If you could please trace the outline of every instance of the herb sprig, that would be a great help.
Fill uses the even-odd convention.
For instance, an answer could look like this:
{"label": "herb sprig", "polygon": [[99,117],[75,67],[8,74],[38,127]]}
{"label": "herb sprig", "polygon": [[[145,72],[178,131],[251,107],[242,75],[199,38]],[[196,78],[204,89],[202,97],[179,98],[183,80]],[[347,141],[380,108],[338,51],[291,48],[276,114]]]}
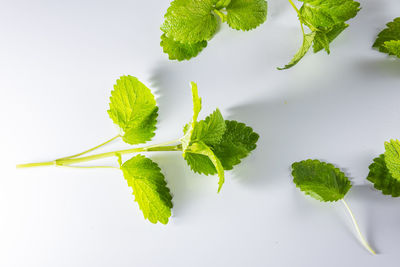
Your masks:
{"label": "herb sprig", "polygon": [[247,31],[255,28],[266,21],[267,13],[267,2],[264,0],[174,0],[171,4],[164,16],[165,20],[161,28],[163,32],[160,45],[163,47],[163,51],[169,55],[169,59],[178,61],[187,60],[198,55],[207,45],[207,43],[214,35],[217,31],[221,22],[226,22],[232,29]]}
{"label": "herb sprig", "polygon": [[[117,81],[111,94],[108,113],[110,117],[120,130],[120,134],[97,146],[77,154],[46,162],[22,164],[16,166],[20,168],[47,166],[57,166],[79,168],[113,168],[122,170],[123,175],[133,192],[135,199],[143,213],[144,217],[153,223],[159,222],[166,224],[171,216],[172,198],[164,176],[157,163],[139,153],[144,153],[158,151],[168,151],[181,152],[188,165],[195,172],[207,175],[219,174],[218,191],[220,191],[225,179],[225,170],[230,170],[255,149],[259,135],[246,125],[237,121],[225,120],[218,109],[203,120],[198,120],[201,107],[201,99],[198,95],[197,83],[191,82],[193,101],[193,114],[192,119],[184,128],[184,133],[182,137],[165,143],[141,147],[137,147],[85,156],[87,154],[105,145],[118,138],[131,145],[136,145],[150,141],[155,134],[158,110],[154,96],[148,88],[136,78],[132,76],[122,76]],[[110,166],[76,166],[75,164],[87,162],[108,157],[116,157],[120,167]],[[125,154],[138,154],[123,163],[121,156]]]}
{"label": "herb sprig", "polygon": [[[346,21],[356,16],[360,9],[360,5],[358,2],[351,0],[298,0],[304,3],[299,10],[292,0],[288,0],[297,14],[300,24],[303,36],[303,42],[301,47],[288,64],[278,69],[280,70],[289,69],[295,65],[305,56],[309,49],[313,46],[314,54],[324,49],[330,55],[330,43],[344,30],[349,26]],[[304,26],[309,27],[310,32],[306,33]]]}

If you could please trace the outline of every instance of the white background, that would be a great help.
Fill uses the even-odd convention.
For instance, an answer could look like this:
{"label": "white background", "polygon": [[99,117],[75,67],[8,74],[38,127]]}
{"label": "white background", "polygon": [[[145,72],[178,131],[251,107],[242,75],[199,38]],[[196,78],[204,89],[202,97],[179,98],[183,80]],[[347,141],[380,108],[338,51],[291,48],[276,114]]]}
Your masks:
{"label": "white background", "polygon": [[[400,3],[396,0],[361,0],[362,9],[346,31],[332,44],[331,55],[310,53],[293,69],[279,72],[276,67],[285,65],[301,44],[301,33],[295,13],[287,1],[269,0],[268,21],[252,32],[239,32],[224,26],[199,56],[188,62],[170,62],[159,46],[160,26],[170,1],[35,1],[1,0],[0,9],[0,123],[0,156],[1,168],[0,191],[0,266],[376,266],[395,266],[399,263],[400,241],[400,200],[382,195],[365,179],[372,159],[384,151],[383,142],[392,138],[400,138],[400,61],[370,49],[376,35],[390,20],[400,15]],[[153,143],[179,138],[183,126],[191,117],[190,81],[197,81],[204,106],[203,117],[219,106],[226,118],[243,121],[260,134],[257,150],[228,174],[221,193],[217,194],[217,177],[196,175],[191,172],[179,153],[171,152],[150,155],[162,168],[174,197],[173,215],[168,225],[154,225],[144,220],[127,184],[118,170],[79,170],[53,167],[19,170],[14,169],[17,163],[51,160],[87,149],[115,135],[117,131],[107,114],[109,95],[115,80],[125,74],[136,76],[156,92],[160,111],[158,130]],[[367,239],[380,255],[372,256],[360,245],[350,219],[341,203],[325,204],[305,196],[294,186],[290,172],[290,163],[307,158],[317,158],[337,164],[349,175],[355,185],[346,196]],[[127,146],[118,140],[101,151],[108,151]],[[100,163],[115,164],[115,158]]]}

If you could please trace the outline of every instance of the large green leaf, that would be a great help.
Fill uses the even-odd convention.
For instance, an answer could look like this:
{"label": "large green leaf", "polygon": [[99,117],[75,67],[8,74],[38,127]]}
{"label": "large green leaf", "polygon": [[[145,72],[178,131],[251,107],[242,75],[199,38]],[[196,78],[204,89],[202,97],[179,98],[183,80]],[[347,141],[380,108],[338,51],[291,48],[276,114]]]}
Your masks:
{"label": "large green leaf", "polygon": [[345,174],[331,164],[315,160],[308,159],[308,160],[292,163],[292,169],[293,181],[300,190],[314,198],[321,201],[336,201],[342,199],[351,187],[350,180],[345,175]]}
{"label": "large green leaf", "polygon": [[135,201],[139,204],[139,208],[142,210],[144,217],[153,223],[160,222],[164,224],[168,224],[168,220],[171,215],[171,211],[172,205],[170,191],[165,181],[164,176],[156,163],[142,155],[137,155],[124,163],[121,167],[124,176],[127,181],[129,186],[133,189],[133,194],[135,197]]}
{"label": "large green leaf", "polygon": [[267,2],[264,0],[231,0],[229,5],[226,6],[227,16],[227,22],[230,27],[237,30],[245,30],[245,31],[253,29],[257,27],[266,21],[267,15]]}
{"label": "large green leaf", "polygon": [[212,12],[214,8],[215,0],[173,0],[165,15],[165,21],[161,28],[166,33],[167,37],[182,43],[189,43],[191,44],[209,40],[216,32],[219,22],[215,14]]}
{"label": "large green leaf", "polygon": [[117,81],[111,94],[108,113],[113,122],[119,126],[122,132],[122,137],[124,141],[130,144],[136,144],[143,143],[152,139],[155,134],[158,108],[154,96],[148,88],[135,77],[131,76],[122,76]]}
{"label": "large green leaf", "polygon": [[161,36],[161,40],[160,44],[162,48],[163,46],[163,52],[168,54],[170,60],[176,60],[180,61],[184,60],[188,60],[193,57],[197,56],[202,50],[204,48],[207,46],[207,41],[202,41],[195,43],[191,44],[183,43],[175,41],[171,38],[168,38],[165,33]]}

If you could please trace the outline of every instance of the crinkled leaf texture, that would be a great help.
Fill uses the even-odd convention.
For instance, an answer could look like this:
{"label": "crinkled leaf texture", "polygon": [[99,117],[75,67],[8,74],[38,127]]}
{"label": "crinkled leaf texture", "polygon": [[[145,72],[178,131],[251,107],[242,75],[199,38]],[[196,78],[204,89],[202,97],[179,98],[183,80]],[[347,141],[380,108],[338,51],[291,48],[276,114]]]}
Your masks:
{"label": "crinkled leaf texture", "polygon": [[197,56],[207,45],[207,41],[201,41],[196,43],[190,44],[183,43],[179,42],[167,37],[165,33],[161,36],[161,40],[160,44],[162,48],[163,46],[163,52],[168,54],[170,60],[176,60],[180,61],[184,60],[188,60],[193,57]]}
{"label": "crinkled leaf texture", "polygon": [[379,49],[380,52],[386,53],[390,55],[394,55],[400,58],[400,17],[397,17],[399,18],[395,18],[392,22],[387,23],[387,28],[386,28],[379,33],[377,38],[373,45],[373,47]]}
{"label": "crinkled leaf texture", "polygon": [[300,190],[314,198],[318,200],[326,202],[329,201],[336,201],[344,198],[351,186],[350,180],[345,175],[345,174],[331,164],[315,160],[308,159],[304,161],[296,162],[292,164],[292,176],[294,177],[293,181]]}
{"label": "crinkled leaf texture", "polygon": [[231,0],[229,5],[226,6],[227,16],[227,22],[230,27],[237,30],[242,30],[247,31],[253,29],[257,27],[266,21],[268,8],[266,0]]}
{"label": "crinkled leaf texture", "polygon": [[152,139],[155,134],[156,124],[157,122],[158,110],[154,96],[148,88],[135,77],[131,76],[122,76],[117,81],[111,94],[108,114],[115,124],[117,124],[123,133],[122,137],[125,142],[131,144],[137,144],[146,142]]}
{"label": "crinkled leaf texture", "polygon": [[367,179],[368,180],[373,183],[375,188],[381,191],[385,195],[390,195],[393,197],[400,197],[400,182],[392,176],[387,167],[385,161],[385,157],[383,153],[380,156],[374,159],[372,164],[369,167],[369,173]]}
{"label": "crinkled leaf texture", "polygon": [[133,195],[135,196],[135,200],[138,204],[143,213],[145,219],[148,219],[150,222],[155,223],[160,222],[167,225],[170,216],[171,216],[172,201],[172,196],[159,167],[156,163],[142,155],[137,155],[124,163],[121,167],[124,176],[128,184],[133,190]]}
{"label": "crinkled leaf texture", "polygon": [[224,170],[228,170],[232,169],[234,165],[239,164],[242,158],[246,157],[250,152],[256,148],[256,143],[259,137],[252,129],[244,124],[233,121],[224,120],[219,110],[217,109],[203,120],[197,121],[198,115],[201,108],[201,99],[199,98],[196,84],[192,82],[192,92],[194,109],[192,120],[184,128],[184,135],[181,139],[182,144],[183,156],[187,163],[194,172],[207,175],[212,174],[218,174],[219,178],[219,191],[224,181]]}
{"label": "crinkled leaf texture", "polygon": [[179,42],[191,44],[209,40],[216,32],[219,22],[216,16],[212,11],[214,8],[215,0],[173,0],[165,15],[165,21],[161,28],[166,33],[167,37]]}
{"label": "crinkled leaf texture", "polygon": [[289,64],[288,64],[283,68],[277,68],[281,70],[290,68],[297,64],[305,55],[311,46],[313,45],[314,54],[324,49],[329,55],[330,51],[330,43],[345,30],[349,26],[344,22],[356,16],[360,9],[360,5],[358,2],[351,0],[298,0],[304,3],[303,4],[299,11],[299,15],[300,23],[308,27],[312,32],[305,34],[303,33],[303,44],[301,48]]}
{"label": "crinkled leaf texture", "polygon": [[385,158],[385,162],[388,169],[392,176],[399,181],[400,181],[400,141],[398,140],[390,140],[390,142],[385,142],[385,154],[384,152]]}

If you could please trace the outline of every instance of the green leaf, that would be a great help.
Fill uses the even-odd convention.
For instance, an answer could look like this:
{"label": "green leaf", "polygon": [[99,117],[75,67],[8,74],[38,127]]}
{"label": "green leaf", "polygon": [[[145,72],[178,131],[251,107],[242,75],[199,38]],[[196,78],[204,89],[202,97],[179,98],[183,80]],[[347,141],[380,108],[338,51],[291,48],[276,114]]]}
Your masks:
{"label": "green leaf", "polygon": [[346,29],[349,25],[345,23],[340,23],[325,31],[317,31],[314,39],[313,46],[314,53],[316,53],[323,49],[325,49],[328,54],[330,53],[329,45],[342,31]]}
{"label": "green leaf", "polygon": [[290,62],[282,68],[278,68],[278,70],[281,70],[288,69],[294,66],[295,65],[303,58],[310,48],[312,44],[316,34],[315,32],[311,32],[311,33],[303,35],[303,42],[301,47]]}
{"label": "green leaf", "polygon": [[264,0],[231,0],[230,5],[226,6],[227,16],[227,22],[230,27],[237,30],[243,30],[245,31],[253,29],[257,27],[266,21],[267,15],[267,2]]}
{"label": "green leaf", "polygon": [[392,22],[387,23],[387,28],[386,28],[379,33],[377,38],[373,45],[373,47],[379,49],[380,52],[386,53],[390,55],[395,55],[399,57],[400,57],[400,54],[398,54],[398,45],[399,47],[398,42],[396,42],[392,43],[391,41],[400,41],[400,17],[397,17],[399,18],[395,18]]}
{"label": "green leaf", "polygon": [[367,179],[368,180],[373,183],[375,188],[381,191],[385,195],[390,195],[393,197],[400,197],[400,182],[391,175],[387,167],[385,161],[385,157],[382,153],[380,156],[374,159],[372,164],[369,167],[370,172],[369,173]]}
{"label": "green leaf", "polygon": [[292,169],[293,181],[300,190],[314,198],[321,201],[336,201],[344,198],[345,195],[351,187],[350,180],[345,175],[345,174],[331,164],[309,159],[308,160],[292,163]]}
{"label": "green leaf", "polygon": [[193,131],[191,138],[191,142],[196,142],[201,141],[208,145],[214,145],[219,143],[226,129],[225,121],[220,112],[219,109],[217,109],[204,120],[199,121],[196,125]]}
{"label": "green leaf", "polygon": [[309,24],[316,28],[330,28],[336,25],[336,24],[340,24],[356,16],[360,9],[360,5],[358,2],[350,0],[298,0],[305,3],[303,5],[300,9],[300,14],[302,19],[306,25]]}
{"label": "green leaf", "polygon": [[131,76],[122,76],[117,81],[111,94],[108,113],[113,122],[118,125],[123,133],[122,139],[129,144],[136,144],[143,143],[152,139],[155,134],[158,108],[155,101],[154,96],[148,88],[135,77]]}
{"label": "green leaf", "polygon": [[399,181],[400,181],[400,141],[398,140],[390,140],[390,142],[385,142],[385,154],[384,152],[385,158],[385,162],[388,169],[392,176]]}
{"label": "green leaf", "polygon": [[162,48],[163,46],[163,52],[168,54],[170,60],[176,60],[180,61],[184,60],[188,60],[193,57],[197,56],[207,45],[207,41],[203,41],[196,43],[190,44],[186,44],[175,41],[172,39],[167,37],[165,33],[161,36],[161,40],[160,44]]}
{"label": "green leaf", "polygon": [[167,37],[171,38],[175,41],[183,43],[189,43],[191,44],[209,40],[215,33],[219,23],[216,16],[212,11],[214,8],[214,4],[215,0],[173,0],[165,15],[165,21],[161,28],[166,33]]}
{"label": "green leaf", "polygon": [[384,46],[387,50],[389,55],[394,55],[400,58],[400,40],[393,40],[391,41],[386,41],[384,44]]}
{"label": "green leaf", "polygon": [[252,130],[252,128],[247,126],[243,123],[231,120],[225,120],[226,129],[222,137],[220,142],[212,147],[213,151],[220,160],[225,170],[229,170],[233,169],[233,166],[239,164],[243,158],[247,157],[256,147],[256,143],[259,139],[259,135]]}
{"label": "green leaf", "polygon": [[189,166],[193,172],[206,175],[212,175],[217,174],[217,171],[214,165],[210,159],[206,156],[200,154],[196,154],[188,152],[184,152],[186,153],[183,153],[183,156]]}
{"label": "green leaf", "polygon": [[196,83],[192,82],[191,83],[192,96],[193,106],[193,114],[191,122],[187,125],[185,125],[184,130],[184,135],[180,140],[182,144],[183,151],[185,151],[189,144],[190,143],[193,131],[197,123],[198,114],[200,113],[201,109],[201,99],[198,95],[198,88]]}
{"label": "green leaf", "polygon": [[129,186],[132,188],[135,199],[143,213],[145,219],[148,219],[150,222],[155,223],[160,222],[164,224],[168,224],[168,220],[171,215],[171,211],[172,205],[170,191],[165,181],[164,176],[156,163],[142,155],[137,155],[124,163],[121,168],[124,176],[127,181]]}
{"label": "green leaf", "polygon": [[220,161],[216,155],[214,153],[211,148],[204,143],[200,141],[201,142],[196,142],[190,145],[190,146],[186,152],[186,153],[193,154],[197,154],[205,156],[211,161],[217,171],[219,178],[219,183],[218,192],[221,192],[220,191],[225,179],[224,176],[224,169]]}

